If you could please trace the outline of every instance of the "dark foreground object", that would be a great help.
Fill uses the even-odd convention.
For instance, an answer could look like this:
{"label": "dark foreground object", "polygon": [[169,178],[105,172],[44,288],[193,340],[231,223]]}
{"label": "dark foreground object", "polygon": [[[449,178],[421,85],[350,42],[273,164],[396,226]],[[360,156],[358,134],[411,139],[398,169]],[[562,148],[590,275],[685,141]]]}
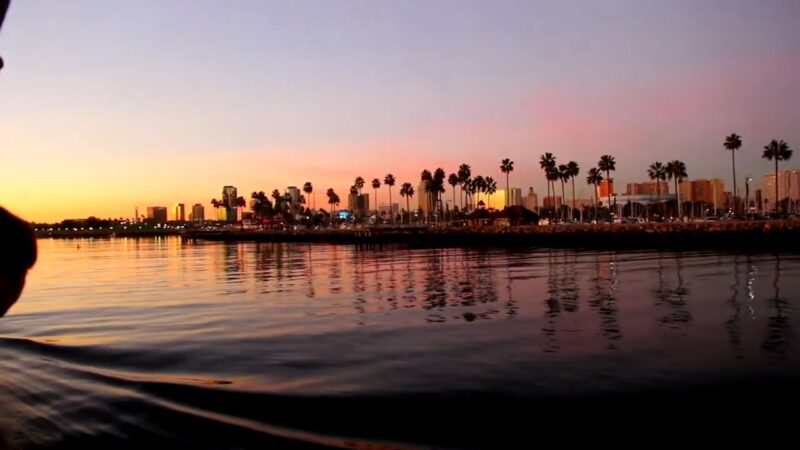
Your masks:
{"label": "dark foreground object", "polygon": [[[798,378],[733,379],[692,386],[666,386],[658,391],[632,391],[616,394],[544,397],[527,399],[465,394],[440,398],[430,396],[393,398],[315,398],[241,395],[220,389],[218,397],[203,396],[199,402],[191,387],[176,390],[173,385],[151,387],[154,393],[191,408],[214,411],[229,418],[247,416],[250,423],[269,424],[276,432],[246,425],[222,424],[217,420],[200,416],[175,418],[163,410],[150,412],[165,417],[150,417],[173,435],[130,435],[123,438],[103,435],[64,442],[63,448],[133,448],[286,448],[530,448],[549,443],[590,445],[602,448],[689,445],[757,444],[760,449],[792,439],[784,433],[793,429],[796,416],[793,412],[798,400]],[[296,436],[288,430],[303,428]],[[148,411],[127,411],[129,415]]]}

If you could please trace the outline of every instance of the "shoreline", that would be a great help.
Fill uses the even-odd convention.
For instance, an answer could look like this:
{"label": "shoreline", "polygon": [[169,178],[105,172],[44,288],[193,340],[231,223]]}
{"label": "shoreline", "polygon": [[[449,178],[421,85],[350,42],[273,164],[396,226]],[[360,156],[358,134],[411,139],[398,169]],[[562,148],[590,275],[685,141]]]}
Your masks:
{"label": "shoreline", "polygon": [[701,249],[800,252],[800,220],[782,220],[778,221],[742,221],[690,223],[595,224],[528,226],[459,228],[379,227],[337,230],[311,230],[289,231],[249,230],[234,229],[214,231],[192,230],[139,230],[135,232],[115,233],[110,230],[87,232],[37,232],[37,238],[67,238],[158,237],[179,235],[184,241],[273,242],[316,243],[351,245],[376,245],[401,244],[417,247],[555,247],[620,250],[627,249]]}

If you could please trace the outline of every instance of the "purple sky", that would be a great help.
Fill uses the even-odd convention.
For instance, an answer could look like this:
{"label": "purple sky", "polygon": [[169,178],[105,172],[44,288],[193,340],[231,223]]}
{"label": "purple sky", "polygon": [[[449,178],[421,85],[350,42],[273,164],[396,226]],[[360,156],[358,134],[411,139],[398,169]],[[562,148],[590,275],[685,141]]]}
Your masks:
{"label": "purple sky", "polygon": [[[343,195],[355,177],[382,178],[388,172],[417,186],[420,170],[442,167],[449,173],[466,161],[476,173],[503,179],[498,162],[506,156],[516,161],[511,185],[545,191],[538,155],[552,151],[561,163],[576,159],[585,173],[605,152],[616,156],[618,183],[645,180],[648,163],[676,159],[685,161],[691,178],[723,177],[730,187],[730,154],[721,147],[725,136],[736,131],[745,143],[737,155],[739,186],[747,173],[758,181],[774,167],[760,158],[761,148],[773,138],[786,140],[795,149],[800,142],[800,1],[588,1],[584,2],[488,1],[137,1],[75,0],[68,2],[17,0],[12,3],[0,40],[6,67],[0,74],[0,203],[35,221],[87,216],[130,216],[137,205],[207,202],[226,184],[238,185],[241,194],[312,182],[319,193],[331,186]],[[588,197],[590,190],[581,181],[577,196]]]}

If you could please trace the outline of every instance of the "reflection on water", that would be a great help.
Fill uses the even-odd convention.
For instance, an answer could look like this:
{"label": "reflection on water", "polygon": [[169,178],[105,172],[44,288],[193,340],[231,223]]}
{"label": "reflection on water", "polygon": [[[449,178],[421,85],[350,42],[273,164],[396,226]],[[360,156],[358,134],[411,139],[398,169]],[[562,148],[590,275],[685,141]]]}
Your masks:
{"label": "reflection on water", "polygon": [[592,278],[591,289],[592,295],[588,302],[591,309],[595,311],[599,316],[601,324],[602,333],[607,341],[607,348],[612,350],[617,348],[616,343],[622,336],[621,329],[617,316],[617,299],[615,294],[618,281],[616,271],[616,267],[613,254],[595,254],[596,273]]}
{"label": "reflection on water", "polygon": [[687,306],[687,298],[689,291],[684,285],[682,274],[682,269],[681,258],[671,258],[670,263],[674,264],[675,280],[665,279],[665,261],[664,254],[659,251],[657,273],[659,282],[654,294],[656,300],[655,305],[666,310],[665,314],[658,319],[659,324],[667,326],[672,329],[677,330],[681,329],[692,320],[691,312]]}
{"label": "reflection on water", "polygon": [[[12,421],[24,436],[49,436],[36,444],[69,441],[70,436],[146,434],[144,430],[170,434],[155,421],[204,416],[209,430],[233,423],[261,437],[267,424],[327,434],[284,416],[267,417],[259,402],[287,398],[392,397],[431,395],[444,399],[466,393],[532,398],[546,395],[619,392],[747,374],[798,374],[797,335],[800,258],[792,255],[649,252],[624,253],[551,249],[416,249],[399,246],[371,247],[259,243],[183,243],[178,239],[117,239],[74,241],[41,240],[41,256],[22,301],[0,324],[0,399],[14,411],[27,411]],[[133,416],[118,416],[119,404],[127,404]],[[400,432],[391,441],[406,439]],[[0,413],[0,424],[10,416]]]}
{"label": "reflection on water", "polygon": [[791,349],[793,337],[792,327],[789,315],[791,306],[786,298],[781,295],[780,277],[781,275],[781,255],[775,255],[775,267],[772,286],[773,290],[773,295],[771,300],[774,306],[774,312],[767,318],[768,324],[768,333],[763,344],[763,348],[785,358]]}
{"label": "reflection on water", "polygon": [[[731,291],[731,296],[729,301],[733,311],[731,317],[727,320],[726,324],[732,351],[737,358],[741,358],[742,347],[740,326],[739,324],[741,312],[741,303],[739,299],[740,273],[741,267],[740,257],[736,255],[733,262],[733,282],[730,287]],[[751,279],[748,277],[747,283],[748,297],[753,296]],[[748,267],[749,265],[749,254],[748,257]]]}

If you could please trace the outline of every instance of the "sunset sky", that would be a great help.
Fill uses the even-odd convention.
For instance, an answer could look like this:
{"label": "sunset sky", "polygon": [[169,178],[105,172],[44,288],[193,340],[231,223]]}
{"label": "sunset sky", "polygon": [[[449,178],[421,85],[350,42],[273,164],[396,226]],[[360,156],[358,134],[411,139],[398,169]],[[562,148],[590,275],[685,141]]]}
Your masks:
{"label": "sunset sky", "polygon": [[[511,185],[546,190],[538,159],[543,152],[553,152],[561,163],[576,159],[582,169],[578,197],[590,196],[582,174],[607,152],[616,156],[618,184],[643,180],[652,161],[684,160],[691,178],[723,177],[730,189],[731,160],[721,143],[733,131],[743,136],[743,148],[736,154],[740,191],[746,174],[758,180],[775,166],[759,157],[770,139],[784,139],[797,151],[800,142],[800,1],[782,1],[442,1],[323,1],[75,0],[69,1],[13,0],[0,37],[0,52],[7,65],[0,73],[0,204],[32,221],[50,221],[88,216],[131,217],[136,206],[208,203],[226,183],[238,186],[240,194],[313,182],[319,207],[329,186],[343,196],[356,175],[372,180],[392,172],[400,184],[408,180],[417,186],[421,170],[442,167],[450,174],[462,161],[472,165],[473,173],[492,176],[504,187],[499,161],[507,156],[516,162]],[[785,167],[800,167],[799,153]]]}

